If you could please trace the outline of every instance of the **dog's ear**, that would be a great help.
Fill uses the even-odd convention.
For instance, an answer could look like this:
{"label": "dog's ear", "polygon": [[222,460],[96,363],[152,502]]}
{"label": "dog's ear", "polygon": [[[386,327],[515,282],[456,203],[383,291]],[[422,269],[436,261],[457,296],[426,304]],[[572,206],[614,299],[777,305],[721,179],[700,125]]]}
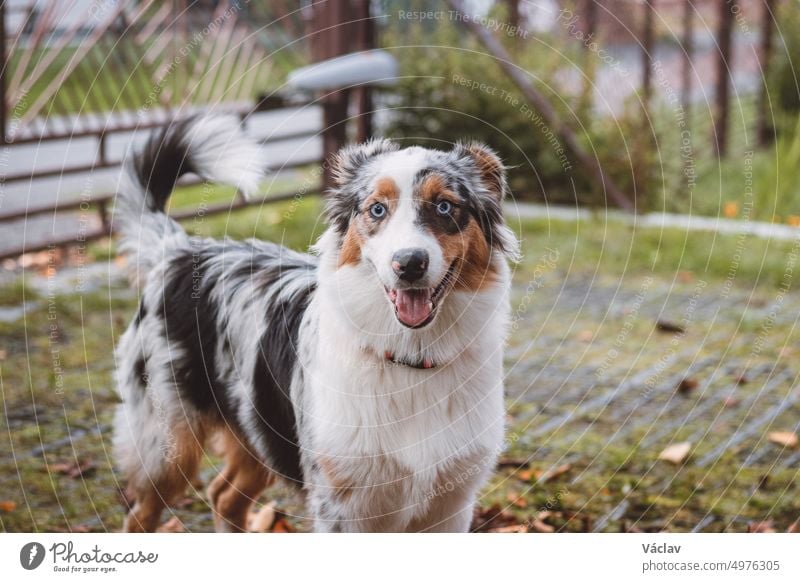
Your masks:
{"label": "dog's ear", "polygon": [[348,145],[335,154],[331,164],[333,176],[337,186],[341,188],[347,185],[355,179],[365,164],[375,157],[381,154],[396,151],[399,146],[388,139],[374,139],[362,144]]}
{"label": "dog's ear", "polygon": [[363,170],[370,161],[382,154],[398,150],[397,144],[385,139],[374,139],[363,144],[349,145],[341,149],[331,160],[331,169],[335,184],[327,197],[327,201],[325,214],[328,221],[340,235],[345,233],[353,216],[357,214],[361,196],[368,186],[369,177]]}
{"label": "dog's ear", "polygon": [[508,192],[508,187],[506,175],[506,167],[502,162],[496,152],[487,146],[476,142],[461,144],[457,147],[461,149],[461,153],[472,160],[478,170],[482,182],[485,188],[499,200],[504,199]]}
{"label": "dog's ear", "polygon": [[478,216],[481,228],[490,245],[499,250],[514,262],[519,261],[519,242],[514,234],[504,222],[502,204],[509,191],[506,175],[506,167],[495,152],[489,147],[479,143],[457,143],[455,150],[456,155],[467,162],[470,166],[476,170],[482,187],[479,197],[480,202]]}

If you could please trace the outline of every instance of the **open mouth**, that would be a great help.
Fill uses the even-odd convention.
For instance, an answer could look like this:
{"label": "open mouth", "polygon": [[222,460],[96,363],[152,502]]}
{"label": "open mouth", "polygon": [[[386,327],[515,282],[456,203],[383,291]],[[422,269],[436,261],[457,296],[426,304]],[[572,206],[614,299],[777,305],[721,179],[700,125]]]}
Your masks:
{"label": "open mouth", "polygon": [[453,278],[454,262],[438,285],[432,288],[391,289],[385,288],[388,297],[394,307],[396,316],[399,322],[409,328],[422,328],[429,324],[435,317],[438,304],[450,285]]}

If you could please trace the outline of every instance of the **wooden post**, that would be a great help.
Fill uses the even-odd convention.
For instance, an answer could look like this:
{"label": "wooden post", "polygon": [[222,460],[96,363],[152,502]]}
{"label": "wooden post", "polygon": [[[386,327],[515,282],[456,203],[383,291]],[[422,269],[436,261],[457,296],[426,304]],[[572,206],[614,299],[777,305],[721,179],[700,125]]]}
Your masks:
{"label": "wooden post", "polygon": [[6,2],[0,0],[0,51],[0,85],[0,130],[2,133],[2,144],[7,143],[7,121],[8,105],[6,97],[6,74],[10,59],[6,51]]}
{"label": "wooden post", "polygon": [[[597,183],[603,186],[612,200],[622,208],[630,212],[636,212],[636,205],[619,188],[611,178],[607,176],[598,161],[587,154],[570,128],[562,122],[553,106],[538,90],[520,67],[513,63],[509,54],[498,40],[481,24],[470,18],[464,18],[459,20],[481,43],[494,59],[496,63],[519,89],[522,94],[553,132],[564,144],[566,150],[571,153]],[[460,0],[446,0],[455,12],[466,13]]]}
{"label": "wooden post", "polygon": [[737,0],[718,0],[719,10],[719,26],[717,36],[717,42],[719,49],[717,64],[717,73],[716,102],[714,114],[713,137],[713,145],[718,157],[724,157],[727,152],[730,85],[729,72],[732,68],[731,58],[732,54],[733,10],[737,4]]}
{"label": "wooden post", "polygon": [[[374,21],[370,18],[371,14],[370,8],[371,4],[370,0],[355,0],[355,16],[357,29],[356,40],[356,49],[361,51],[374,49],[376,45]],[[361,143],[371,138],[373,133],[372,118],[373,103],[372,96],[372,89],[367,86],[361,86],[356,91],[357,108],[356,133],[356,140]]]}
{"label": "wooden post", "polygon": [[519,30],[521,20],[520,9],[520,0],[506,0],[508,11],[508,26],[514,31],[514,35],[509,46],[511,51],[516,54],[519,50],[521,45],[521,37],[517,33]]}
{"label": "wooden post", "polygon": [[687,129],[690,129],[692,80],[692,68],[694,48],[693,37],[693,0],[684,0],[683,11],[683,31],[681,43],[684,53],[682,64],[681,102]]}
{"label": "wooden post", "polygon": [[[590,111],[593,104],[594,87],[597,57],[587,46],[584,55],[584,84],[579,111]],[[597,29],[597,0],[585,0],[584,4],[585,8],[586,24],[585,34],[596,42],[595,36]]]}
{"label": "wooden post", "polygon": [[[348,0],[329,0],[315,4],[313,9],[314,31],[312,38],[312,57],[315,62],[343,55],[347,49],[348,31],[347,20],[349,4]],[[333,173],[329,163],[330,159],[347,141],[346,123],[348,114],[349,90],[333,91],[322,98],[323,116],[323,187],[328,188],[333,186]]]}
{"label": "wooden post", "polygon": [[764,80],[759,97],[758,110],[758,136],[759,144],[763,146],[768,145],[774,138],[774,130],[771,121],[768,82],[768,78],[773,51],[775,0],[764,0],[761,25],[761,44],[760,51],[761,73]]}
{"label": "wooden post", "polygon": [[515,30],[518,30],[520,23],[520,19],[519,0],[506,0],[508,7],[509,15],[508,13],[509,26]]}
{"label": "wooden post", "polygon": [[644,0],[643,4],[644,14],[642,40],[642,97],[646,113],[649,114],[649,108],[652,92],[652,59],[654,36],[653,16],[655,0]]}

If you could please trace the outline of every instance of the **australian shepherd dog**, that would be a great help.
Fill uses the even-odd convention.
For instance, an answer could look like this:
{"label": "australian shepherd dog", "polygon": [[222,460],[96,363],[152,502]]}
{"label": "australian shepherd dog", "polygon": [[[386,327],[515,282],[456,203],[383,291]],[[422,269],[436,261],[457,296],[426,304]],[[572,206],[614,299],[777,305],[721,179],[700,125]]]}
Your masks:
{"label": "australian shepherd dog", "polygon": [[126,531],[154,531],[164,510],[193,482],[208,445],[215,442],[226,464],[207,489],[217,531],[244,531],[253,502],[276,477],[301,487],[315,532],[468,532],[477,495],[492,473],[504,439],[503,353],[509,318],[510,265],[517,255],[518,242],[503,220],[502,203],[508,189],[504,165],[493,151],[480,144],[461,143],[446,151],[396,145],[387,139],[346,147],[331,162],[336,185],[326,196],[327,229],[307,255],[261,240],[215,240],[191,236],[166,214],[166,203],[178,179],[186,172],[251,193],[262,178],[260,146],[243,135],[237,119],[213,116],[184,120],[156,133],[125,165],[112,225],[140,286],[139,310],[118,344],[116,378],[122,401],[115,416],[115,459],[126,480],[131,507],[123,525]]}

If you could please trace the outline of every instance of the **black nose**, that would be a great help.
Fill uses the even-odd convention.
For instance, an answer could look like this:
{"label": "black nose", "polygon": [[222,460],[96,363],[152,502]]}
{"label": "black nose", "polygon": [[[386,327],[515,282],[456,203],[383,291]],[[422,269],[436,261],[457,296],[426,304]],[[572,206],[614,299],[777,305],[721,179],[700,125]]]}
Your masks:
{"label": "black nose", "polygon": [[426,272],[428,266],[429,260],[428,254],[425,250],[416,248],[398,250],[393,256],[392,261],[392,268],[401,280],[409,282],[413,282],[418,280],[423,277]]}

